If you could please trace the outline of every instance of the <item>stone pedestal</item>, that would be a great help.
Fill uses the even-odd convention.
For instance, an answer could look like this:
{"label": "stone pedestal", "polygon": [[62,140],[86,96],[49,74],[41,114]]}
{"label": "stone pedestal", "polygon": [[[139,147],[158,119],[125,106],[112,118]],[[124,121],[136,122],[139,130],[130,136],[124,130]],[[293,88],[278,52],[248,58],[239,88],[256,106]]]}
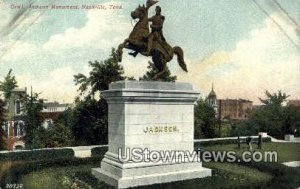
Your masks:
{"label": "stone pedestal", "polygon": [[[211,170],[203,168],[198,156],[188,155],[183,151],[192,153],[194,149],[194,104],[199,95],[193,88],[191,84],[184,83],[149,82],[129,81],[111,83],[109,91],[103,92],[104,98],[108,100],[109,110],[108,118],[109,126],[109,148],[101,163],[101,168],[93,168],[92,172],[94,176],[103,181],[118,188],[125,188],[143,185],[148,185],[211,176]],[[166,158],[162,153],[169,153],[170,158]],[[122,158],[118,155],[121,151]],[[151,153],[145,154],[145,150]],[[125,158],[130,156],[130,159]]]}

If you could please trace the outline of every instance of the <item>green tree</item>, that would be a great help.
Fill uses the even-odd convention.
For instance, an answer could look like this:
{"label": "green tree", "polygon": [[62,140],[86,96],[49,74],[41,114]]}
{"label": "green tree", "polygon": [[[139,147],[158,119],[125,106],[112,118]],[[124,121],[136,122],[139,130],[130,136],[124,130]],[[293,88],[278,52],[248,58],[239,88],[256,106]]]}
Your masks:
{"label": "green tree", "polygon": [[[106,144],[107,144],[108,132],[108,106],[106,101],[101,97],[101,92],[108,89],[111,82],[113,82],[128,79],[133,79],[123,76],[124,72],[123,67],[117,63],[115,48],[114,50],[113,48],[111,54],[108,59],[100,62],[97,61],[93,62],[89,62],[89,64],[92,69],[87,77],[80,73],[74,76],[75,84],[79,86],[80,95],[85,98],[77,98],[75,107],[73,111],[72,129],[75,139],[76,145]],[[99,100],[95,99],[95,94],[99,94]]]}
{"label": "green tree", "polygon": [[[153,78],[159,71],[154,64],[155,63],[149,62],[149,64],[147,68],[148,68],[148,70],[144,76],[139,78],[141,79],[139,80],[149,81],[153,80]],[[177,76],[171,76],[170,70],[169,70],[167,66],[166,70],[167,69],[165,73],[163,74],[159,80],[161,81],[170,82],[175,82],[177,80]]]}
{"label": "green tree", "polygon": [[26,134],[24,138],[26,145],[27,148],[32,149],[37,148],[41,148],[45,147],[45,141],[44,143],[45,135],[45,130],[42,126],[42,119],[40,113],[42,111],[43,107],[43,101],[39,98],[37,93],[32,94],[32,91],[31,94],[26,96],[24,99],[24,114],[25,128]]}
{"label": "green tree", "polygon": [[194,108],[194,112],[195,138],[212,138],[217,136],[216,132],[217,122],[216,115],[214,109],[202,99],[198,99],[197,103]]}
{"label": "green tree", "polygon": [[84,100],[78,101],[77,100],[76,105],[73,111],[73,115],[74,117],[72,129],[75,139],[76,145],[90,145],[103,144],[107,144],[108,140],[108,107],[107,102],[103,99],[97,100],[90,98],[85,98]]}
{"label": "green tree", "polygon": [[46,129],[45,138],[45,147],[60,147],[69,146],[73,145],[74,141],[73,134],[71,128],[67,126],[60,123],[55,123],[54,125],[47,130]]}
{"label": "green tree", "polygon": [[288,113],[286,107],[283,106],[283,104],[287,99],[289,96],[279,91],[276,93],[272,94],[266,90],[265,95],[266,93],[266,98],[264,99],[259,98],[264,105],[260,108],[254,111],[251,118],[255,126],[256,125],[259,129],[259,131],[263,131],[268,133],[273,136],[278,138],[282,138],[289,123],[288,119],[289,119]]}
{"label": "green tree", "polygon": [[6,138],[6,134],[2,127],[4,125],[5,121],[5,115],[6,117],[5,111],[6,113],[4,106],[5,108],[5,104],[3,100],[1,98],[0,101],[0,150],[8,149],[7,148],[7,142],[6,144],[7,139]]}
{"label": "green tree", "polygon": [[2,91],[4,95],[5,101],[7,102],[9,100],[12,93],[12,90],[17,87],[18,87],[17,82],[15,76],[12,75],[12,69],[10,69],[8,73],[4,78],[4,81],[0,81],[0,91]]}
{"label": "green tree", "polygon": [[287,134],[293,134],[297,136],[299,136],[300,134],[300,109],[299,107],[289,106],[285,108],[285,122],[284,133]]}
{"label": "green tree", "polygon": [[278,91],[278,93],[274,93],[272,94],[268,91],[265,92],[265,93],[267,97],[266,99],[259,98],[262,103],[266,105],[270,105],[275,106],[282,107],[283,102],[285,102],[289,96],[290,95],[285,95],[287,94],[280,92],[282,91]]}
{"label": "green tree", "polygon": [[68,109],[61,113],[58,118],[57,123],[58,123],[62,125],[68,126],[69,127],[73,125],[74,121],[73,109],[72,108],[68,108]]}
{"label": "green tree", "polygon": [[82,96],[85,92],[88,92],[88,95],[94,97],[95,94],[104,90],[108,90],[109,86],[110,83],[113,82],[121,80],[125,80],[127,77],[123,76],[124,72],[123,67],[117,63],[115,48],[114,50],[113,48],[111,54],[108,59],[100,62],[96,61],[92,62],[89,62],[89,65],[92,69],[89,74],[89,76],[85,76],[85,75],[80,73],[74,76],[74,80],[76,85],[79,85],[79,90]]}
{"label": "green tree", "polygon": [[251,119],[248,120],[236,121],[232,123],[231,131],[231,136],[250,136],[257,135],[257,134],[260,130],[257,124]]}
{"label": "green tree", "polygon": [[6,149],[7,146],[6,141],[6,134],[3,129],[2,126],[6,120],[6,114],[5,105],[9,100],[11,96],[13,89],[17,87],[17,82],[15,76],[12,75],[12,70],[11,68],[6,76],[5,76],[3,81],[0,81],[0,91],[3,93],[4,97],[4,102],[1,98],[0,101],[0,143],[0,149]]}
{"label": "green tree", "polygon": [[1,98],[0,101],[0,124],[2,125],[5,121],[6,120],[5,117],[6,116],[5,103]]}

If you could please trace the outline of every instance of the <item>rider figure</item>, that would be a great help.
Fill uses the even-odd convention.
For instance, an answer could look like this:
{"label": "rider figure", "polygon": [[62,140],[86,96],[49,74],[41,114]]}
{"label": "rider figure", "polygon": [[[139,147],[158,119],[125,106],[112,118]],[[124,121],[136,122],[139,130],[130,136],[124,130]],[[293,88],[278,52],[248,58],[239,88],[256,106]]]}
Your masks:
{"label": "rider figure", "polygon": [[163,34],[162,29],[163,29],[163,25],[165,18],[162,14],[161,16],[161,8],[160,6],[156,6],[156,10],[155,8],[156,14],[147,20],[153,23],[150,25],[151,29],[151,33],[148,38],[148,45],[146,54],[150,55],[150,52],[153,46],[153,43],[154,39],[160,40],[162,41],[166,41]]}

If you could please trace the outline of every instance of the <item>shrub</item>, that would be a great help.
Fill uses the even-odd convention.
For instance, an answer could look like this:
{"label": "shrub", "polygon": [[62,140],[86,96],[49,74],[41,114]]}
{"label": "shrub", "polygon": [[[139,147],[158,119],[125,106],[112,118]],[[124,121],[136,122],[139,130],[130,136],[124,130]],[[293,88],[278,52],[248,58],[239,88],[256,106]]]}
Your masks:
{"label": "shrub", "polygon": [[96,147],[92,149],[91,152],[92,157],[97,156],[104,156],[104,154],[108,151],[108,147]]}
{"label": "shrub", "polygon": [[[224,139],[222,140],[207,141],[203,141],[195,142],[194,145],[195,147],[200,146],[218,145],[233,144],[237,144],[237,139]],[[265,137],[262,139],[263,143],[267,142],[271,142],[271,138],[269,137]]]}
{"label": "shrub", "polygon": [[229,135],[234,136],[247,136],[256,135],[260,130],[258,125],[252,120],[244,120],[246,121],[241,121],[233,123],[232,125],[231,134]]}
{"label": "shrub", "polygon": [[44,149],[40,150],[22,151],[17,152],[1,153],[0,156],[0,162],[3,161],[34,161],[45,160],[63,158],[70,158],[74,157],[74,151],[71,149]]}
{"label": "shrub", "polygon": [[56,123],[46,131],[45,136],[47,137],[45,141],[45,144],[47,148],[58,147],[72,146],[74,142],[73,141],[73,135],[70,127],[62,124],[60,123]]}

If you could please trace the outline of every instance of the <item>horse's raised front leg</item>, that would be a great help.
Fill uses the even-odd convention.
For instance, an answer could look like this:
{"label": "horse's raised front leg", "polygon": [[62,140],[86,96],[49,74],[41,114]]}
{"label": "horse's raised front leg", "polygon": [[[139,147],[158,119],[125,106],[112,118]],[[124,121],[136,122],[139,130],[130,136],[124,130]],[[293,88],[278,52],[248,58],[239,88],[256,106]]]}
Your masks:
{"label": "horse's raised front leg", "polygon": [[119,45],[117,50],[116,51],[116,57],[118,62],[122,62],[122,57],[124,45],[124,43],[123,43]]}

